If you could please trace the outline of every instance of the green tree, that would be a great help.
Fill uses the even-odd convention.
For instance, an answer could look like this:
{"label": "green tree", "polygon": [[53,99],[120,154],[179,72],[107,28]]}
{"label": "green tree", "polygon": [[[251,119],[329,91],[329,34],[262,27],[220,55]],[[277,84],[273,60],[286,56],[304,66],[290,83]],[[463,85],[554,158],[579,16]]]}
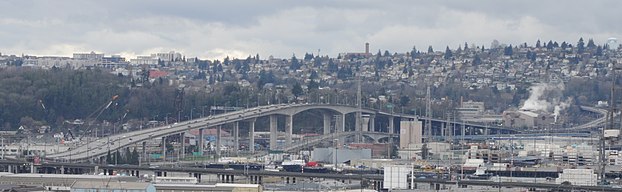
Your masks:
{"label": "green tree", "polygon": [[415,46],[414,45],[410,53],[411,59],[413,59],[417,58],[418,54],[418,52]]}
{"label": "green tree", "polygon": [[132,154],[129,148],[130,147],[125,147],[124,153],[123,156],[123,163],[121,164],[131,164],[133,160],[132,158]]}
{"label": "green tree", "polygon": [[510,45],[504,48],[504,55],[507,56],[512,56],[513,52],[513,50],[512,45]]}
{"label": "green tree", "polygon": [[310,91],[314,90],[318,90],[319,88],[319,83],[314,80],[310,80],[307,86],[308,90]]}
{"label": "green tree", "polygon": [[404,95],[400,97],[400,106],[403,107],[407,106],[410,102],[410,98],[408,96]]}
{"label": "green tree", "polygon": [[275,80],[276,78],[272,72],[273,71],[267,72],[265,70],[261,70],[259,74],[259,81],[258,79],[257,84],[258,88],[262,89],[264,85],[268,83],[275,83]]}
{"label": "green tree", "polygon": [[591,37],[588,41],[587,46],[588,48],[592,49],[596,47],[596,46],[592,38]]}
{"label": "green tree", "polygon": [[113,158],[109,149],[106,156],[106,163],[108,164],[112,164],[113,162]]}
{"label": "green tree", "polygon": [[120,153],[119,150],[116,150],[114,156],[115,161],[115,165],[118,164],[124,164],[123,162],[123,158],[122,158]]}
{"label": "green tree", "polygon": [[300,84],[301,83],[296,82],[292,88],[291,93],[292,91],[292,94],[296,97],[298,97],[304,94],[302,93],[304,92]]}
{"label": "green tree", "polygon": [[136,148],[134,148],[132,152],[131,157],[132,157],[131,160],[130,164],[135,165],[139,165],[140,163],[140,157],[138,152]]}
{"label": "green tree", "polygon": [[581,54],[582,53],[585,51],[585,44],[583,38],[581,37],[577,43],[577,53]]}
{"label": "green tree", "polygon": [[445,59],[447,60],[452,58],[453,56],[453,54],[450,48],[447,46],[445,51],[444,58]]}
{"label": "green tree", "polygon": [[298,59],[297,59],[295,55],[293,55],[290,62],[290,70],[296,70],[300,69],[302,65]]}

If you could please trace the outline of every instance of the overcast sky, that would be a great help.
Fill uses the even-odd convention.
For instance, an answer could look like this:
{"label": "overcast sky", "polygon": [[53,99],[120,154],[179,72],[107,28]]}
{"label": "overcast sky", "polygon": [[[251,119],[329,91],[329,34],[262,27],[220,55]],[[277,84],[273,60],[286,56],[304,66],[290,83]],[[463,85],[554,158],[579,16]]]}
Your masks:
{"label": "overcast sky", "polygon": [[452,50],[465,43],[489,46],[494,39],[506,44],[526,43],[533,45],[537,39],[569,42],[575,44],[580,37],[593,38],[597,44],[604,44],[609,37],[619,37],[622,30],[622,1],[615,0],[605,1],[568,0],[558,1],[536,0],[436,0],[432,1],[338,0],[270,0],[182,1],[148,0],[142,1],[120,0],[90,1],[86,0],[64,1],[5,0],[0,2],[0,53],[5,54],[53,55],[69,56],[74,52],[101,52],[107,55],[120,54],[131,58],[135,56],[158,52],[178,51],[189,57],[209,58],[240,57],[258,54],[265,59],[269,55],[285,58],[310,52],[333,57],[342,52],[364,52],[364,43],[369,42],[373,53],[378,51],[407,52],[414,46],[425,51],[430,44],[437,50],[444,50],[448,45]]}

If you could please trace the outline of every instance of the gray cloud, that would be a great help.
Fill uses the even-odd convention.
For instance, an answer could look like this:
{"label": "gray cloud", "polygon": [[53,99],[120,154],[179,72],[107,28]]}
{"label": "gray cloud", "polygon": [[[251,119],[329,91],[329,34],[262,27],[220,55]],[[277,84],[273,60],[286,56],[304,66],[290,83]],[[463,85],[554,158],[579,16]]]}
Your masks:
{"label": "gray cloud", "polygon": [[447,46],[455,48],[465,43],[489,46],[493,38],[508,44],[528,43],[533,44],[538,39],[545,41],[551,40],[575,43],[579,37],[594,38],[597,43],[604,43],[608,37],[617,37],[622,29],[617,12],[622,2],[613,0],[590,2],[576,0],[562,1],[533,0],[517,1],[499,1],[493,0],[471,1],[448,0],[438,1],[379,1],[374,0],[358,1],[351,0],[339,1],[299,1],[279,0],[257,1],[240,0],[226,1],[173,1],[163,0],[141,1],[78,1],[46,1],[10,0],[0,2],[4,12],[0,12],[0,52],[16,54],[53,55],[69,55],[74,52],[98,51],[108,54],[122,54],[130,57],[153,52],[176,50],[190,57],[221,58],[225,56],[244,57],[258,53],[263,56],[289,57],[293,54],[301,55],[307,52],[318,52],[334,56],[341,52],[362,51],[364,42],[370,42],[373,50],[408,51],[414,46],[423,51],[431,44],[436,50],[442,50]]}

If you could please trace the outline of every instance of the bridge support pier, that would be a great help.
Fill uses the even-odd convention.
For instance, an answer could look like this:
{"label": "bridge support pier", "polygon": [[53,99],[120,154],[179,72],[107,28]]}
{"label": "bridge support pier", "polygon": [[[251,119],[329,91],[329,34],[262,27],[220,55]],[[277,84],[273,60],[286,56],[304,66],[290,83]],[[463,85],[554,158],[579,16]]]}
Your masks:
{"label": "bridge support pier", "polygon": [[362,115],[361,111],[357,111],[356,113],[355,111],[355,132],[356,130],[355,138],[355,142],[357,143],[361,143],[362,141],[362,133],[363,129],[362,122]]}
{"label": "bridge support pier", "polygon": [[204,135],[204,128],[200,128],[199,131],[198,149],[199,154],[202,156],[203,156],[204,148],[204,140],[205,142]]}
{"label": "bridge support pier", "polygon": [[331,121],[330,117],[331,117],[329,113],[323,113],[323,134],[325,135],[330,134],[330,129]]}
{"label": "bridge support pier", "polygon": [[389,119],[389,124],[388,131],[390,135],[389,136],[388,141],[389,147],[388,145],[387,155],[389,159],[392,159],[393,149],[394,141],[392,135],[393,135],[395,130],[394,123],[394,117],[390,116]]}
{"label": "bridge support pier", "polygon": [[167,148],[166,147],[167,141],[167,137],[165,136],[163,137],[162,138],[162,157],[163,161],[166,161],[166,154],[167,156],[166,152]]}
{"label": "bridge support pier", "polygon": [[370,121],[370,117],[368,116],[364,117],[362,117],[362,121],[361,130],[363,132],[370,132],[370,127],[369,125]]}
{"label": "bridge support pier", "polygon": [[[339,114],[341,115],[337,115],[336,124],[336,128],[335,133],[341,133],[345,132],[345,114]],[[344,142],[346,138],[340,138],[342,139],[338,139],[339,143],[341,146],[335,146],[339,148],[346,142]]]}
{"label": "bridge support pier", "polygon": [[221,156],[221,135],[222,125],[218,125],[217,127],[216,136],[216,154],[219,159]]}
{"label": "bridge support pier", "polygon": [[375,128],[375,115],[371,115],[369,121],[370,121],[369,124],[369,130],[370,132],[374,132],[376,131]]}
{"label": "bridge support pier", "polygon": [[292,145],[292,141],[293,123],[293,115],[287,115],[286,118],[286,137],[285,146],[290,146]]}
{"label": "bridge support pier", "polygon": [[234,139],[234,147],[233,151],[236,156],[238,155],[239,149],[239,122],[235,122],[234,125],[233,131]]}
{"label": "bridge support pier", "polygon": [[339,128],[338,132],[345,132],[345,114],[341,114],[337,117],[339,117],[338,121],[339,123],[338,130]]}
{"label": "bridge support pier", "polygon": [[270,115],[270,143],[270,150],[275,150],[277,146],[277,116],[275,115]]}
{"label": "bridge support pier", "polygon": [[180,140],[181,148],[179,152],[178,159],[178,161],[185,158],[185,133],[183,132],[181,133],[180,134]]}
{"label": "bridge support pier", "polygon": [[[140,158],[141,160],[145,162],[147,161],[146,147],[146,143],[144,140],[142,143],[142,158]],[[142,164],[140,160],[139,163],[140,164]]]}
{"label": "bridge support pier", "polygon": [[249,129],[249,147],[248,145],[251,154],[254,154],[255,150],[255,140],[254,136],[255,128],[255,123],[256,119],[252,119],[249,123],[250,124]]}

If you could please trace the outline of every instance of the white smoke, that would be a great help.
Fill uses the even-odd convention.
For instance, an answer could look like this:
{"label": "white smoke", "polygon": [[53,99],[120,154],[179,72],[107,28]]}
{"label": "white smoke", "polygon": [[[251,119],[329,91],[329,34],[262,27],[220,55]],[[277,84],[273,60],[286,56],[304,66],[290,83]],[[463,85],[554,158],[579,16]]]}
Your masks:
{"label": "white smoke", "polygon": [[530,87],[530,94],[529,98],[525,101],[520,109],[525,110],[538,112],[550,114],[554,115],[556,119],[560,114],[563,111],[572,103],[572,99],[568,98],[562,102],[564,87],[563,83],[556,84],[550,83],[539,83]]}
{"label": "white smoke", "polygon": [[558,118],[558,117],[562,111],[569,107],[572,102],[572,100],[571,98],[567,98],[566,100],[559,103],[557,104],[559,105],[555,105],[553,114],[555,118],[555,122],[557,122]]}

